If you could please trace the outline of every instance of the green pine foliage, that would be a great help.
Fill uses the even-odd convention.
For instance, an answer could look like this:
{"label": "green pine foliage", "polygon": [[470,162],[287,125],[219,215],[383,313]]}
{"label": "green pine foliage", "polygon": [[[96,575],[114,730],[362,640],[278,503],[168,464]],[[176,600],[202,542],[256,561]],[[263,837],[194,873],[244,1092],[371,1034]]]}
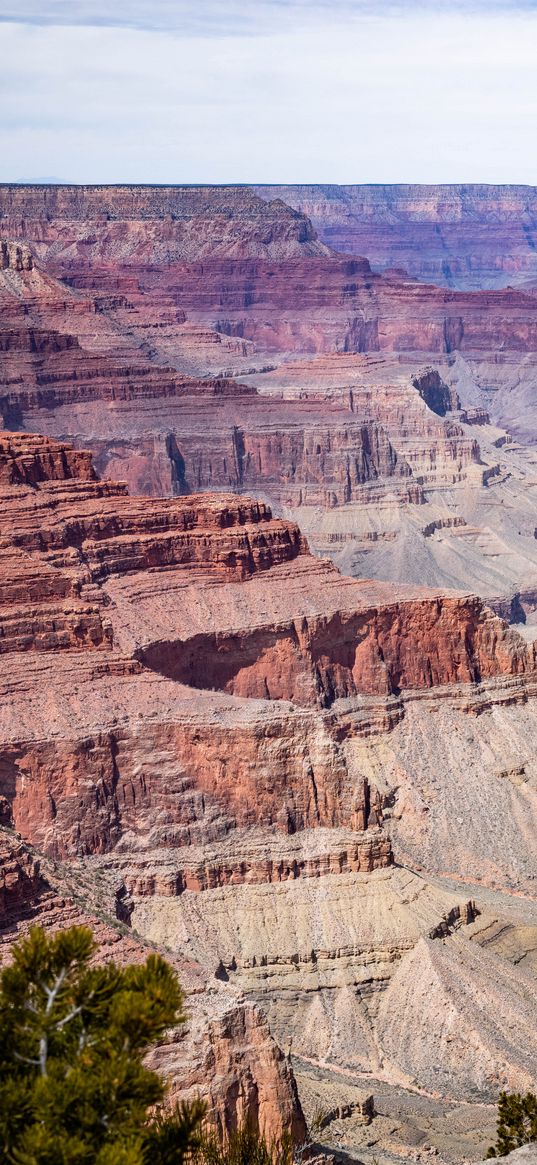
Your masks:
{"label": "green pine foliage", "polygon": [[502,1092],[499,1099],[497,1129],[497,1140],[495,1146],[491,1147],[487,1154],[488,1158],[505,1156],[514,1150],[528,1143],[537,1141],[537,1097],[531,1093],[523,1094]]}
{"label": "green pine foliage", "polygon": [[37,926],[13,949],[13,962],[0,975],[0,1160],[15,1165],[178,1165],[197,1147],[204,1110],[202,1104],[178,1105],[170,1113],[158,1111],[166,1090],[160,1077],[144,1065],[143,1058],[150,1045],[162,1037],[167,1028],[184,1021],[182,990],[171,967],[157,955],[151,954],[144,964],[120,968],[113,964],[92,966],[95,944],[90,930],[77,926],[51,936]]}
{"label": "green pine foliage", "polygon": [[293,1165],[293,1151],[292,1138],[287,1134],[279,1141],[267,1142],[263,1136],[250,1122],[246,1121],[222,1139],[212,1132],[206,1132],[202,1137],[199,1148],[194,1158],[194,1165]]}

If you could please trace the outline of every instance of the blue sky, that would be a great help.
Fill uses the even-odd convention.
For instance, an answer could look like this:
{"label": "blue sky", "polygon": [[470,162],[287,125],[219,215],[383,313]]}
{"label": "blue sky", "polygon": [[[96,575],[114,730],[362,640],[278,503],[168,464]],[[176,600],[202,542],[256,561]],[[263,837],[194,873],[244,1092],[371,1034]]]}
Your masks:
{"label": "blue sky", "polygon": [[405,0],[404,4],[383,0],[163,0],[0,0],[0,33],[3,63],[0,78],[0,181],[52,176],[71,181],[190,182],[537,182],[534,142],[537,112],[537,0]]}

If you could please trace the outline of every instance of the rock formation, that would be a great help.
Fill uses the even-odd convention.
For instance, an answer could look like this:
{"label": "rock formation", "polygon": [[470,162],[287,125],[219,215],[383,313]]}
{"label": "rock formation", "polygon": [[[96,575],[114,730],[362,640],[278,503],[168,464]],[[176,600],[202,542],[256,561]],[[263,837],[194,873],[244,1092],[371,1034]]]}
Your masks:
{"label": "rock formation", "polygon": [[376,269],[402,268],[415,278],[437,284],[478,289],[489,287],[523,284],[536,285],[537,261],[535,253],[535,233],[537,229],[537,188],[528,186],[501,186],[472,184],[435,186],[398,184],[387,186],[343,186],[327,185],[254,187],[255,191],[264,199],[280,198],[310,218],[322,241],[338,252],[367,255]]}
{"label": "rock formation", "polygon": [[[122,926],[97,925],[104,956],[141,957],[144,946],[126,927],[170,952],[193,999],[187,1039],[172,1038],[154,1057],[180,1095],[203,1088],[223,1125],[247,1111],[273,1132],[287,1122],[301,1138],[304,1128],[291,1073],[273,1038],[303,1072],[309,1063],[327,1063],[328,1083],[339,1069],[372,1074],[403,1090],[415,1079],[420,1088],[462,1098],[470,1087],[489,1103],[499,1085],[524,1086],[533,1079],[528,1057],[510,1041],[493,1016],[504,1007],[523,1027],[531,1050],[531,982],[498,946],[511,927],[513,951],[536,922],[523,899],[516,917],[502,892],[489,902],[486,884],[530,886],[535,853],[536,782],[533,763],[535,651],[472,596],[353,581],[310,553],[296,526],[273,517],[266,504],[231,495],[197,495],[147,502],[96,476],[89,455],[41,436],[4,432],[0,438],[0,478],[5,528],[0,549],[2,677],[0,775],[3,859],[2,921],[7,940],[37,916],[51,925],[115,914]],[[430,1067],[432,1022],[407,1023],[421,997],[413,961],[430,974],[426,997],[467,1017],[464,1039],[476,1045],[473,1057],[463,1056],[446,1035],[435,1075]],[[447,803],[438,779],[439,739],[456,746],[461,747]],[[485,814],[502,812],[507,805],[514,825],[487,837]],[[495,981],[490,1012],[485,991],[474,1013],[469,1002],[477,982]],[[483,879],[483,897],[445,878],[468,876]],[[510,771],[511,733],[523,743],[526,760]],[[354,1100],[347,1116],[333,1117],[362,1129],[361,1106]],[[464,992],[446,972],[465,966]],[[510,832],[525,813],[526,825],[515,846]],[[466,825],[450,812],[450,805],[464,806]],[[491,715],[504,727],[493,734],[486,722]],[[400,1020],[394,1003],[407,990]]]}
{"label": "rock formation", "polygon": [[[211,839],[203,834],[196,788],[202,781],[202,817],[209,797],[225,816],[221,835],[234,826],[279,824],[287,833],[321,825],[364,829],[375,816],[367,783],[360,776],[346,799],[341,793],[350,776],[328,729],[316,763],[306,741],[323,724],[314,711],[365,696],[389,698],[406,689],[429,689],[439,685],[476,683],[494,675],[522,676],[534,669],[533,651],[473,597],[432,595],[427,592],[343,579],[329,563],[310,558],[297,527],[273,518],[267,506],[229,496],[197,496],[147,503],[127,496],[124,487],[96,480],[88,455],[33,435],[4,434],[0,440],[0,480],[11,525],[5,527],[2,554],[2,654],[17,669],[23,657],[25,669],[53,667],[51,652],[67,652],[59,683],[65,683],[65,669],[78,666],[96,681],[112,671],[142,690],[147,680],[180,692],[194,689],[214,693],[236,697],[273,704],[277,722],[281,700],[294,704],[298,732],[303,735],[290,784],[290,754],[284,749],[279,783],[274,742],[269,780],[262,782],[268,734],[242,727],[241,756],[232,762],[236,745],[216,724],[208,736],[183,721],[154,731],[164,747],[180,748],[184,760],[177,794],[184,803],[180,821],[167,823],[175,845]],[[60,760],[41,759],[42,741],[19,756],[20,740],[5,760],[13,790],[13,823],[31,843],[59,855],[109,850],[126,828],[140,830],[146,811],[150,828],[154,792],[148,774],[136,794],[132,775],[122,777],[122,746],[119,736],[100,734],[98,741],[75,744],[72,759],[63,739]],[[98,778],[98,798],[90,785],[78,786],[80,747],[87,755],[84,761]],[[73,785],[64,786],[67,769],[73,770]]]}
{"label": "rock formation", "polygon": [[[0,543],[0,767],[1,933],[7,944],[36,917],[55,927],[82,916],[96,926],[102,957],[139,958],[153,941],[173,959],[189,993],[189,1033],[158,1048],[154,1058],[180,1095],[204,1089],[222,1127],[246,1113],[272,1133],[288,1125],[300,1141],[305,1132],[300,1102],[326,1142],[370,1163],[376,1140],[396,1165],[429,1144],[443,1162],[478,1159],[492,1139],[498,1089],[535,1087],[535,879],[537,807],[537,676],[532,622],[537,606],[537,505],[534,454],[517,439],[512,402],[530,400],[537,339],[537,299],[527,290],[435,287],[329,247],[303,212],[245,188],[3,188],[0,192],[0,413],[0,489],[4,518]],[[431,207],[431,222],[448,213],[474,223],[458,195]],[[489,211],[502,228],[519,205],[515,194]],[[532,427],[530,405],[516,424]]]}
{"label": "rock formation", "polygon": [[246,186],[120,187],[84,186],[80,187],[4,185],[1,194],[0,231],[12,238],[33,239],[36,228],[40,237],[40,254],[51,246],[55,254],[73,258],[102,259],[127,262],[166,262],[203,256],[242,259],[250,256],[277,259],[328,254],[328,248],[318,241],[308,219],[280,199],[265,202]]}
{"label": "rock formation", "polygon": [[506,1157],[496,1158],[500,1165],[517,1165],[534,1165],[537,1160],[537,1146],[534,1143],[525,1145],[521,1148],[511,1153]]}
{"label": "rock formation", "polygon": [[[258,1008],[232,989],[216,982],[209,983],[203,969],[190,958],[173,958],[169,951],[164,954],[173,964],[188,995],[187,1025],[171,1031],[150,1055],[151,1065],[168,1079],[170,1098],[190,1099],[200,1095],[206,1100],[214,1125],[221,1130],[230,1130],[237,1120],[247,1119],[265,1130],[267,1137],[281,1135],[282,1129],[291,1130],[296,1142],[304,1140],[305,1126],[291,1070],[269,1032],[266,1020]],[[11,942],[22,936],[33,922],[55,930],[75,923],[90,926],[98,943],[98,959],[122,964],[142,961],[149,952],[143,941],[111,917],[107,921],[102,909],[110,911],[110,887],[98,889],[80,868],[67,868],[40,858],[11,831],[0,828],[0,965],[9,960]]]}
{"label": "rock formation", "polygon": [[[6,244],[0,279],[0,405],[6,426],[41,430],[91,446],[99,472],[126,480],[134,491],[157,495],[223,489],[258,493],[305,528],[315,549],[331,554],[350,573],[456,586],[470,584],[501,610],[532,608],[537,588],[537,504],[533,501],[532,468],[478,405],[458,406],[469,362],[484,355],[435,353],[436,365],[428,363],[429,347],[446,348],[446,294],[415,284],[378,280],[364,261],[350,260],[356,279],[348,285],[349,262],[318,256],[277,260],[214,260],[155,268],[117,259],[100,268],[76,258],[53,261],[70,283],[56,279],[24,247]],[[486,343],[495,319],[512,350],[501,357],[521,364],[519,328],[529,335],[507,292],[477,305],[466,295],[461,346]],[[357,348],[366,345],[426,344],[426,354],[333,352],[289,358],[288,352],[265,352],[267,345]],[[58,220],[71,233],[88,225],[77,205]],[[521,513],[518,527],[503,522],[502,504]],[[409,312],[422,337],[402,335]],[[346,303],[361,302],[361,324]],[[536,301],[525,295],[524,312],[534,313]],[[473,334],[478,314],[486,333]]]}

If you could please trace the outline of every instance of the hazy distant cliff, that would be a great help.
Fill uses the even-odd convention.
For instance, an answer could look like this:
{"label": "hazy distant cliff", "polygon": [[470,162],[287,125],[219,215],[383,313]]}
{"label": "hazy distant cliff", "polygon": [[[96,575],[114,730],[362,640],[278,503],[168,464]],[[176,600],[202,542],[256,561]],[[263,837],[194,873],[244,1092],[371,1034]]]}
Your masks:
{"label": "hazy distant cliff", "polygon": [[323,242],[338,251],[366,255],[374,268],[403,267],[413,276],[428,281],[466,288],[480,288],[537,282],[537,186],[433,185],[312,185],[255,187],[256,193],[267,199],[281,198],[309,217]]}

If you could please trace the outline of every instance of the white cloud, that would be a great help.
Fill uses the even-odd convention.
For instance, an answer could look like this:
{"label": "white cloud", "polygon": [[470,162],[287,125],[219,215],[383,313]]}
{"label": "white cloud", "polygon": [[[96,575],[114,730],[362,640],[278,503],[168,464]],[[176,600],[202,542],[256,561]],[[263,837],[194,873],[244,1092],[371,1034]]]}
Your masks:
{"label": "white cloud", "polygon": [[[307,19],[292,19],[245,31],[229,24],[225,32],[191,29],[188,36],[139,28],[64,26],[7,23],[2,26],[3,66],[0,78],[0,180],[53,173],[75,181],[216,182],[294,182],[485,181],[537,183],[537,167],[532,148],[537,111],[536,81],[537,13],[490,12],[461,12],[446,4],[434,13],[407,9],[404,19],[360,11],[344,17],[340,0],[339,22],[323,4],[307,6]],[[166,8],[165,0],[159,0],[154,10]],[[290,18],[291,5],[281,5]]]}
{"label": "white cloud", "polygon": [[179,31],[183,35],[195,34],[208,35],[216,31],[221,35],[242,30],[263,32],[276,22],[283,25],[311,20],[323,13],[332,19],[347,18],[361,14],[392,14],[407,15],[411,10],[425,12],[462,12],[529,11],[537,9],[537,0],[114,0],[114,4],[108,0],[0,0],[0,20],[40,24],[81,25],[98,25]]}

